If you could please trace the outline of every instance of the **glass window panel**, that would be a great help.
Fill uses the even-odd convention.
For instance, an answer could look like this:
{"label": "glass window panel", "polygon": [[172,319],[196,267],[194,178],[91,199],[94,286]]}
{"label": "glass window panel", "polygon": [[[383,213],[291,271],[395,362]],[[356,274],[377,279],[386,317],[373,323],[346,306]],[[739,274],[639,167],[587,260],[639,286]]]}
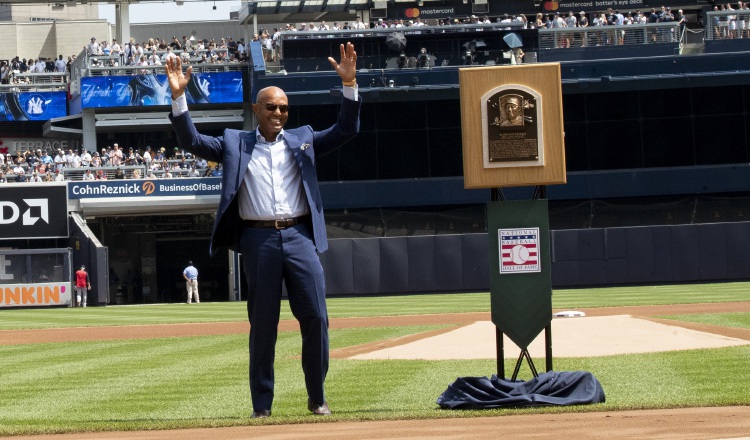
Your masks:
{"label": "glass window panel", "polygon": [[748,163],[747,143],[743,130],[743,117],[739,115],[730,115],[728,116],[710,116],[694,118],[694,130],[696,138],[696,165],[726,164],[735,163]]}
{"label": "glass window panel", "polygon": [[692,113],[691,98],[689,91],[685,89],[665,89],[663,90],[650,90],[641,92],[642,110],[642,116],[645,118],[654,118],[684,116],[688,116]]}
{"label": "glass window panel", "polygon": [[378,179],[424,178],[429,176],[429,159],[427,147],[424,137],[424,130],[401,130],[397,131],[379,131],[377,135]]}
{"label": "glass window panel", "polygon": [[0,261],[3,261],[5,265],[4,271],[5,276],[0,279],[0,284],[19,284],[27,282],[28,277],[27,274],[27,255],[16,255],[0,255]]}
{"label": "glass window panel", "polygon": [[631,91],[627,92],[601,93],[586,94],[586,112],[587,116],[590,121],[620,121],[628,119],[637,119],[641,117],[639,102],[639,96],[637,91]]}
{"label": "glass window panel", "polygon": [[565,122],[576,122],[585,121],[586,116],[585,99],[586,95],[582,94],[577,94],[573,95],[563,95],[563,113]]}
{"label": "glass window panel", "polygon": [[735,86],[731,87],[715,87],[697,88],[689,89],[689,93],[692,95],[693,111],[696,115],[719,115],[741,113],[743,110],[743,104],[741,101],[741,95]]}
{"label": "glass window panel", "polygon": [[567,122],[567,113],[565,119],[565,149],[566,165],[567,171],[586,171],[588,168],[588,159],[587,154],[588,150],[587,137],[587,126],[585,123]]}
{"label": "glass window panel", "polygon": [[640,128],[637,121],[629,121],[623,120],[614,125],[610,121],[604,122],[590,122],[589,127],[588,147],[589,155],[589,170],[596,170],[634,168],[642,167],[641,140]]}
{"label": "glass window panel", "polygon": [[430,177],[451,177],[463,175],[462,152],[462,142],[460,129],[448,128],[450,129],[429,129],[429,137]]}
{"label": "glass window panel", "polygon": [[316,169],[319,182],[320,181],[339,181],[338,169],[339,165],[338,150],[334,150],[324,155],[316,156]]}
{"label": "glass window panel", "polygon": [[695,164],[695,153],[692,132],[692,124],[689,116],[681,118],[645,119],[642,124],[644,148],[644,167],[660,167],[691,166]]}
{"label": "glass window panel", "polygon": [[402,101],[398,102],[378,103],[378,130],[394,130],[423,129],[427,126],[425,107],[426,103],[422,101]]}
{"label": "glass window panel", "polygon": [[452,127],[460,130],[461,125],[460,106],[460,100],[440,100],[438,101],[429,101],[426,106],[426,110],[428,125],[433,128],[445,128]]}
{"label": "glass window panel", "polygon": [[339,180],[373,180],[377,179],[378,162],[376,142],[377,136],[373,133],[362,133],[339,149]]}

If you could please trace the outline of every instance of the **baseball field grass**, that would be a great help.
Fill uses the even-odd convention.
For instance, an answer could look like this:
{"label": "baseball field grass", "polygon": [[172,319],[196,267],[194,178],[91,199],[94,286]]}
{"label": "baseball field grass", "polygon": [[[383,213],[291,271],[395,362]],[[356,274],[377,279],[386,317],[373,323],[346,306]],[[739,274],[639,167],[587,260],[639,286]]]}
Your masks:
{"label": "baseball field grass", "polygon": [[[247,334],[12,345],[0,345],[0,435],[227,426],[260,423],[248,418],[252,410],[247,385]],[[272,418],[262,422],[276,424],[387,419],[421,419],[509,414],[520,412],[603,411],[626,409],[701,406],[750,405],[750,383],[745,372],[750,361],[750,346],[583,358],[556,358],[556,371],[584,370],[592,372],[603,385],[608,402],[594,406],[514,410],[440,411],[434,400],[459,376],[490,376],[496,369],[495,360],[425,361],[332,359],[327,384],[327,396],[335,415],[329,418],[312,418],[308,413],[299,357],[302,348],[298,331],[279,333],[276,367],[276,395]],[[6,330],[40,328],[91,327],[92,333],[102,326],[176,323],[245,321],[244,303],[210,303],[198,305],[177,304],[73,309],[0,310],[0,328]],[[569,290],[555,290],[552,305],[556,309],[633,305],[750,301],[750,283],[713,284]],[[331,318],[476,312],[489,311],[489,293],[466,293],[329,299]],[[389,327],[331,329],[332,350],[434,330],[446,324]],[[750,328],[749,314],[731,313],[699,317],[707,322]],[[293,319],[286,304],[281,319]],[[528,368],[522,368],[520,378],[530,379]]]}
{"label": "baseball field grass", "polygon": [[[137,306],[79,308],[72,311],[66,308],[48,309],[17,309],[1,310],[0,330],[50,328],[187,323],[200,322],[238,322],[247,320],[245,304],[241,302],[204,303],[200,306],[184,304],[165,304]],[[736,282],[734,283],[645,286],[554,290],[552,297],[553,309],[704,303],[750,301],[750,283]],[[329,317],[334,318],[478,312],[490,311],[489,292],[480,293],[404,295],[351,297],[333,297],[328,299]],[[280,319],[294,319],[288,307],[283,307]]]}

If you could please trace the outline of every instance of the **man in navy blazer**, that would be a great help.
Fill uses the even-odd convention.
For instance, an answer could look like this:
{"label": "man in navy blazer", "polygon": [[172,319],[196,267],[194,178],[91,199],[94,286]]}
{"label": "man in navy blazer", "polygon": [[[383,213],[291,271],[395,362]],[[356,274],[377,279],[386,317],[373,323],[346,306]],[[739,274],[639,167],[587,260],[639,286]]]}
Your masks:
{"label": "man in navy blazer", "polygon": [[223,165],[222,191],[211,240],[210,251],[213,256],[222,246],[241,253],[248,286],[247,311],[251,326],[249,338],[250,386],[254,418],[270,417],[274,393],[274,360],[283,280],[286,285],[291,309],[300,324],[302,339],[302,364],[308,396],[307,408],[315,415],[331,415],[323,390],[329,363],[328,321],[323,271],[318,255],[328,249],[322,204],[315,166],[316,156],[337,148],[358,134],[360,101],[356,83],[356,54],[352,43],[340,46],[341,59],[338,63],[331,57],[329,61],[342,80],[343,98],[337,122],[325,131],[315,131],[309,126],[285,130],[289,108],[287,95],[278,87],[268,87],[259,91],[253,109],[259,126],[253,131],[226,129],[219,138],[199,134],[190,118],[185,93],[192,71],[189,65],[184,74],[179,57],[170,57],[165,64],[173,101],[173,110],[169,117],[177,134],[179,148]]}

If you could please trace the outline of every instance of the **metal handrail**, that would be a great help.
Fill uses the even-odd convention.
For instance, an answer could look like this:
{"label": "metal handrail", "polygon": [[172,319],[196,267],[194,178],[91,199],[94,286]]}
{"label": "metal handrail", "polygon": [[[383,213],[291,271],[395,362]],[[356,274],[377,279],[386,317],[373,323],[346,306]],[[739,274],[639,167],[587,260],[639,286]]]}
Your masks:
{"label": "metal handrail", "polygon": [[725,11],[710,11],[706,13],[705,32],[705,40],[731,39],[740,38],[750,38],[750,8]]}
{"label": "metal handrail", "polygon": [[679,23],[675,22],[666,23],[596,26],[569,28],[539,29],[539,50],[575,47],[609,46],[638,44],[669,43],[678,42],[679,36]]}

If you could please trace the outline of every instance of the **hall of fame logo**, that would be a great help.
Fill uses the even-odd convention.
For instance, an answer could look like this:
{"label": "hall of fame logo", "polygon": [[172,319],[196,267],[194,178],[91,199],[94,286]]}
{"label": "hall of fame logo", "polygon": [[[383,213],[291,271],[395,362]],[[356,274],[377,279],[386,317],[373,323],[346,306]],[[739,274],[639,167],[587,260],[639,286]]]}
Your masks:
{"label": "hall of fame logo", "polygon": [[500,273],[518,273],[541,272],[539,260],[539,228],[521,228],[519,229],[502,229],[498,230],[500,261]]}

